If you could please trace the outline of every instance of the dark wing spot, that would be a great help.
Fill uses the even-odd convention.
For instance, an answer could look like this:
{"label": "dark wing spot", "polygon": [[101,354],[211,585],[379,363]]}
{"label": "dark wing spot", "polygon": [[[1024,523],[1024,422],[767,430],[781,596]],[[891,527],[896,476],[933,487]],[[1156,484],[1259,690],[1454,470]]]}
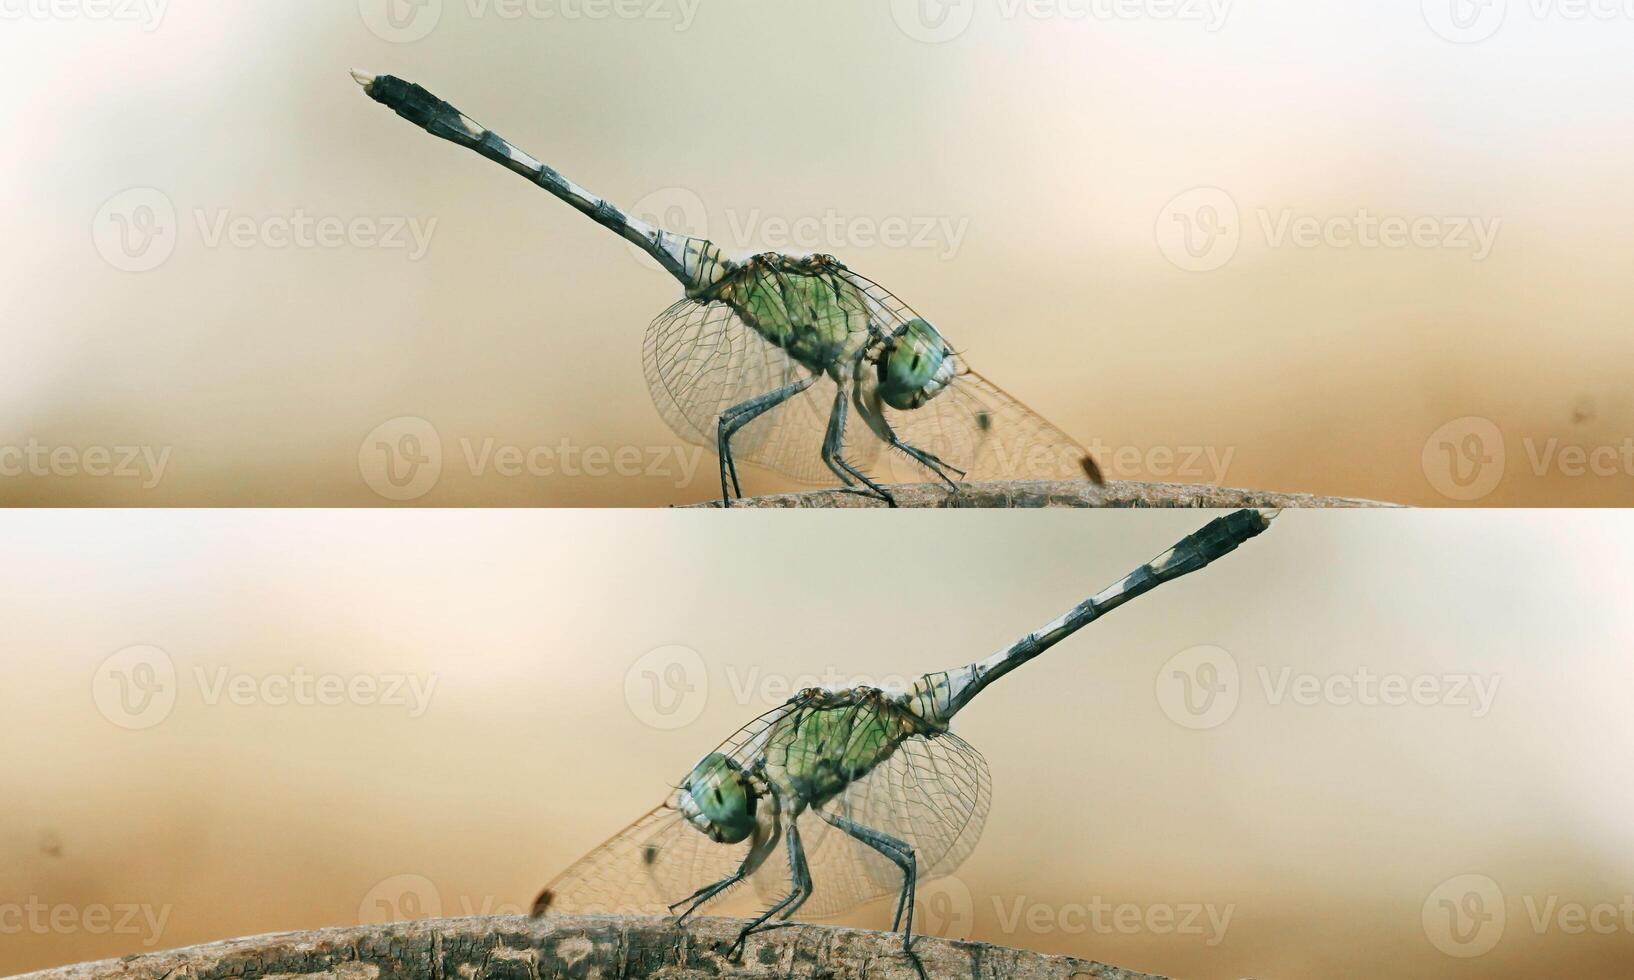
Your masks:
{"label": "dark wing spot", "polygon": [[1104,485],[1105,481],[1101,470],[1097,462],[1093,456],[1085,455],[1081,461],[1081,465],[1088,479],[1097,485]]}
{"label": "dark wing spot", "polygon": [[539,894],[534,903],[531,910],[531,916],[535,918],[543,917],[547,911],[554,898],[553,894],[548,888]]}

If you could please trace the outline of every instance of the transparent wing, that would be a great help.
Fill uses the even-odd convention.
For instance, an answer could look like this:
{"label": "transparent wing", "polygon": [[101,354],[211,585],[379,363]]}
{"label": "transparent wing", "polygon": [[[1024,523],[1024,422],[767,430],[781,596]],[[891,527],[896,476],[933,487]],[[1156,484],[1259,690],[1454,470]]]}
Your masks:
{"label": "transparent wing", "polygon": [[[749,852],[752,843],[726,844],[716,843],[687,822],[676,808],[676,794],[672,792],[669,799],[584,856],[550,882],[541,894],[536,910],[594,914],[667,914],[672,905],[692,895],[697,889],[725,878],[737,870]],[[750,721],[713,750],[729,757],[747,770],[764,754],[768,730],[780,718],[808,702],[798,696]],[[787,894],[788,873],[780,850],[771,856],[753,878],[758,888],[780,876]],[[712,912],[728,910],[732,896],[724,893],[707,905]]]}
{"label": "transparent wing", "polygon": [[[686,299],[673,305],[650,324],[644,342],[644,370],[658,412],[681,438],[712,451],[717,449],[717,424],[723,410],[812,376],[810,371],[752,330],[728,304]],[[828,484],[836,480],[819,455],[832,409],[835,389],[831,381],[821,377],[810,388],[752,422],[736,434],[731,445],[736,459],[763,465],[805,483]],[[853,417],[849,422],[847,443],[855,442],[863,456],[848,450],[848,455],[865,464],[877,450]]]}
{"label": "transparent wing", "polygon": [[[965,473],[965,480],[1041,480],[1100,479],[1099,468],[1083,445],[980,374],[965,368],[948,388],[915,411],[884,409],[887,420],[903,442],[926,451]],[[878,284],[847,270],[845,277],[863,293],[871,320],[886,335],[919,316],[910,307]],[[901,454],[890,454],[892,480],[924,481],[927,472],[919,463]],[[865,389],[874,380],[864,376]]]}
{"label": "transparent wing", "polygon": [[[955,735],[945,734],[933,737],[914,736],[904,741],[893,755],[823,808],[828,812],[908,843],[914,850],[921,883],[953,873],[973,851],[983,829],[992,798],[989,768],[978,751]],[[836,915],[872,900],[899,894],[903,876],[897,866],[875,850],[808,812],[799,820],[814,883],[814,894],[801,910],[801,917],[820,918]],[[757,891],[763,898],[778,894],[779,881],[768,877],[765,890],[757,879]]]}
{"label": "transparent wing", "polygon": [[747,853],[749,844],[726,845],[715,842],[690,825],[677,810],[668,805],[656,808],[570,866],[547,885],[537,907],[539,911],[590,914],[650,915],[668,914],[669,906],[684,899],[704,885],[721,880],[735,871]]}
{"label": "transparent wing", "polygon": [[[919,409],[904,411],[885,408],[887,420],[903,441],[932,454],[964,472],[966,480],[1066,480],[1090,478],[1099,482],[1099,470],[1087,449],[1042,417],[974,371],[966,370],[946,389]],[[897,472],[913,460],[903,459],[895,464]]]}

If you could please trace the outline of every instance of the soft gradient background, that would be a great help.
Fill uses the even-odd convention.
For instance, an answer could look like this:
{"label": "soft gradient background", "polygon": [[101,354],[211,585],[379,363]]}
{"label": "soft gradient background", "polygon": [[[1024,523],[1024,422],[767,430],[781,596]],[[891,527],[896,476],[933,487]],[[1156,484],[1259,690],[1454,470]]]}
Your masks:
{"label": "soft gradient background", "polygon": [[[974,4],[974,0],[804,4],[750,0],[384,0],[260,3],[171,0],[132,20],[93,20],[90,3],[11,0],[0,23],[0,77],[9,92],[0,177],[7,232],[0,240],[0,447],[39,447],[46,462],[0,478],[0,502],[38,504],[381,504],[359,468],[378,425],[424,418],[443,469],[411,498],[421,504],[661,504],[706,499],[716,491],[709,456],[696,471],[668,462],[655,475],[501,474],[466,462],[484,447],[665,450],[677,443],[651,406],[639,366],[642,329],[679,291],[612,236],[495,166],[411,128],[362,97],[345,74],[354,65],[416,79],[608,198],[708,233],[734,250],[830,251],[887,285],[940,325],[970,360],[1100,453],[1111,475],[1363,496],[1424,504],[1623,505],[1634,497],[1634,404],[1627,395],[1634,132],[1634,22],[1620,10],[1572,19],[1556,2],[1245,0],[1163,16],[1170,0]],[[1273,245],[1263,225],[1356,215],[1416,220],[1476,219],[1499,230],[1491,250]],[[314,219],[416,222],[432,231],[426,248],[296,246],[256,226],[301,214]],[[48,459],[128,446],[167,456],[164,473],[96,477]],[[1187,222],[1224,231],[1195,272],[1170,262]],[[791,235],[787,223],[832,218],[833,229]],[[752,490],[787,486],[758,472]],[[246,238],[214,234],[243,220]]]}
{"label": "soft gradient background", "polygon": [[[1040,514],[1025,522],[969,513],[856,515],[856,547],[835,540],[821,515],[746,515],[726,526],[704,514],[287,512],[51,513],[3,518],[0,673],[0,911],[32,900],[74,916],[67,927],[0,936],[0,973],[241,935],[418,915],[516,911],[557,871],[657,801],[704,751],[814,674],[882,681],[964,663],[1010,643],[1199,527],[1205,514]],[[1627,693],[1634,678],[1625,585],[1634,575],[1634,522],[1617,513],[1283,515],[1271,530],[1216,566],[1138,599],[982,694],[957,727],[992,763],[995,799],[982,843],[953,882],[928,893],[921,928],[1186,977],[1419,976],[1626,976],[1634,925],[1573,935],[1551,916],[1540,933],[1529,919],[1547,909],[1634,902]],[[219,677],[291,677],[295,671],[348,678],[411,675],[436,686],[426,707],[210,702]],[[1492,705],[1344,703],[1343,688],[1311,705],[1274,701],[1260,675],[1470,677],[1498,690]],[[1455,959],[1433,945],[1422,915],[1454,878],[1487,875],[1508,921],[1488,953]],[[1172,659],[1202,644],[1220,649],[1241,672],[1235,706],[1198,731],[1176,723]],[[1223,936],[1091,928],[1076,909],[1096,901],[1148,910],[1202,904],[1232,915]],[[119,650],[156,646],[173,669],[171,710],[107,699]],[[74,926],[80,910],[129,906],[169,912],[163,933],[96,933]],[[1019,908],[1065,925],[1008,927]],[[845,921],[878,926],[886,912],[876,906]]]}

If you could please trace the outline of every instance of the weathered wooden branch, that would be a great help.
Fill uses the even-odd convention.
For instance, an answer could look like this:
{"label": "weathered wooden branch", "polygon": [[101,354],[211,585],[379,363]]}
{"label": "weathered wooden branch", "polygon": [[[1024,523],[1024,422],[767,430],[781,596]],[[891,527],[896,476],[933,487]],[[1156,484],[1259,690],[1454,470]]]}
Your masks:
{"label": "weathered wooden branch", "polygon": [[[1154,483],[1119,481],[1097,486],[1087,481],[1053,482],[975,482],[962,484],[960,494],[953,494],[945,485],[932,483],[889,486],[901,508],[1224,508],[1301,508],[1384,507],[1393,505],[1367,500],[1217,487],[1208,485]],[[878,500],[841,489],[820,490],[745,498],[733,505],[755,508],[853,508],[884,507]],[[719,507],[718,500],[691,506]]]}
{"label": "weathered wooden branch", "polygon": [[975,943],[917,937],[913,957],[903,954],[899,938],[891,934],[804,924],[753,935],[739,958],[725,956],[742,922],[731,919],[700,919],[680,928],[669,918],[551,916],[541,920],[510,916],[433,920],[272,935],[90,963],[24,975],[21,980],[328,980],[541,980],[548,978],[663,978],[669,980],[722,977],[809,978],[875,980],[946,978],[1037,980],[1155,980],[1159,978],[1093,962]]}

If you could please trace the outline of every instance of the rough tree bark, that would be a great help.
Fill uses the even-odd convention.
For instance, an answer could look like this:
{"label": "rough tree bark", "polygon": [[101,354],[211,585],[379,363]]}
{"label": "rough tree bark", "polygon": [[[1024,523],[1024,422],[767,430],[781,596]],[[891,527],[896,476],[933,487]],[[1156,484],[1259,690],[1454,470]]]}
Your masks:
{"label": "rough tree bark", "polygon": [[[1087,481],[1054,482],[972,482],[961,485],[961,493],[953,495],[944,484],[895,485],[889,488],[901,507],[924,508],[1092,508],[1317,508],[1394,506],[1368,500],[1227,488],[1205,485],[1113,481],[1099,487]],[[852,508],[883,507],[880,501],[838,488],[745,498],[734,505],[756,508]],[[718,500],[691,506],[719,507]]]}
{"label": "rough tree bark", "polygon": [[741,923],[734,919],[699,919],[682,928],[665,918],[551,916],[541,920],[508,916],[433,920],[272,935],[90,963],[24,975],[20,980],[453,980],[540,980],[547,978],[655,978],[679,980],[726,977],[896,980],[943,978],[1041,980],[1161,980],[1095,962],[974,943],[916,938],[914,957],[904,955],[896,935],[806,924],[753,935],[741,957],[729,960],[724,956]]}

